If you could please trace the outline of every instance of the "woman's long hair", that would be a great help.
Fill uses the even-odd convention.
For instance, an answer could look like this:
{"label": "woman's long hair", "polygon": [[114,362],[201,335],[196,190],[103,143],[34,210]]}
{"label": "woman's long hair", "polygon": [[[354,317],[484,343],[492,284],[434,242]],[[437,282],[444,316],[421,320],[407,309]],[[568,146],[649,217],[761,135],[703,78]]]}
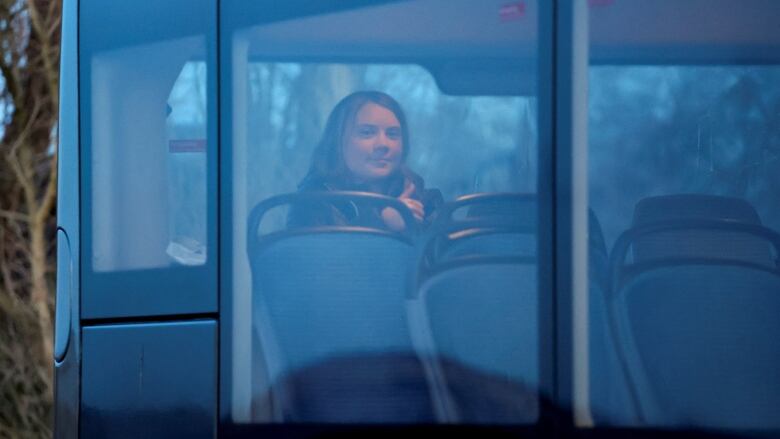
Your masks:
{"label": "woman's long hair", "polygon": [[310,169],[306,178],[319,177],[332,184],[339,186],[343,183],[349,181],[349,172],[343,156],[343,149],[345,141],[355,123],[358,111],[367,103],[374,103],[391,111],[399,121],[402,139],[402,165],[405,161],[410,149],[410,140],[405,115],[401,107],[397,101],[386,93],[375,91],[359,91],[351,94],[342,99],[334,108],[329,116],[322,136],[313,153]]}

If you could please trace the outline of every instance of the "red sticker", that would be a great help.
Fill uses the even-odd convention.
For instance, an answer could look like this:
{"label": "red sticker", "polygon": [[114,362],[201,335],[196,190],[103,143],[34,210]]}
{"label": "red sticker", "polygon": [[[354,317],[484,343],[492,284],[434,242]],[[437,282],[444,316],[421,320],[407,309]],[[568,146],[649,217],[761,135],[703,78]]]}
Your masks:
{"label": "red sticker", "polygon": [[522,18],[526,12],[526,5],[524,1],[518,2],[505,4],[500,7],[499,12],[499,16],[501,21],[503,22],[515,20]]}
{"label": "red sticker", "polygon": [[183,140],[173,140],[169,141],[169,152],[174,153],[204,152],[206,148],[206,141],[203,139],[185,139]]}

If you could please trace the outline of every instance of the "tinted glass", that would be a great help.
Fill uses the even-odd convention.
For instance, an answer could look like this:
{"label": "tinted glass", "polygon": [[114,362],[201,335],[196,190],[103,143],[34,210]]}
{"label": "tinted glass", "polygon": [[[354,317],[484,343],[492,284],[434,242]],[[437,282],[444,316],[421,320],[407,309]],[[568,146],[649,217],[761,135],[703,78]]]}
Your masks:
{"label": "tinted glass", "polygon": [[[590,236],[589,361],[580,360],[580,370],[589,370],[590,414],[595,425],[615,425],[733,429],[777,429],[780,386],[776,366],[780,360],[779,323],[776,317],[780,309],[780,271],[777,264],[780,223],[778,177],[780,170],[780,33],[773,20],[780,12],[777,2],[754,1],[741,3],[689,1],[670,3],[624,2],[591,2],[591,58],[588,111]],[[643,16],[643,27],[625,24]]]}
{"label": "tinted glass", "polygon": [[277,9],[228,1],[223,12],[223,53],[228,54],[225,139],[230,192],[229,307],[232,317],[229,382],[231,415],[235,422],[396,423],[535,423],[538,417],[539,353],[537,273],[536,190],[538,162],[536,80],[536,11],[533,2],[459,1],[379,2],[372,6],[334,10],[299,2]]}
{"label": "tinted glass", "polygon": [[[203,312],[215,309],[216,297],[216,221],[216,193],[206,189],[216,186],[215,100],[216,84],[213,72],[216,34],[215,6],[205,0],[194,3],[179,1],[159,5],[155,2],[143,1],[107,7],[99,2],[85,1],[80,4],[81,163],[85,265],[84,312],[85,317],[100,317]],[[181,10],[187,11],[187,20],[180,20]]]}
{"label": "tinted glass", "polygon": [[[121,49],[93,56],[92,184],[94,238],[92,252],[92,267],[98,272],[155,268],[173,265],[199,265],[204,263],[206,246],[205,231],[206,210],[205,195],[206,140],[205,63],[186,61],[204,51],[203,38],[194,38]],[[143,69],[138,69],[137,59],[145,58]]]}

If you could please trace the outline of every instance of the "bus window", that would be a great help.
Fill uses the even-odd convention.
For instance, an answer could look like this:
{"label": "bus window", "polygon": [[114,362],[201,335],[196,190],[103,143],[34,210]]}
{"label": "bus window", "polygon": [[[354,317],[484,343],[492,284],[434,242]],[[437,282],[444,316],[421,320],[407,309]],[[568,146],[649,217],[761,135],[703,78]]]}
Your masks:
{"label": "bus window", "polygon": [[168,173],[170,180],[168,195],[168,203],[171,211],[168,228],[169,242],[165,252],[177,263],[184,265],[202,265],[206,260],[206,186],[202,183],[206,181],[206,64],[202,62],[188,62],[184,66],[171,91],[167,105],[166,133],[168,148]]}
{"label": "bus window", "polygon": [[[223,145],[229,145],[230,233],[229,301],[225,307],[231,310],[230,353],[222,380],[230,390],[229,411],[235,423],[433,423],[536,424],[539,413],[539,354],[536,207],[538,161],[536,83],[536,10],[533,2],[431,0],[419,2],[379,2],[362,7],[333,10],[303,2],[272,10],[246,2],[223,1],[223,74],[228,82]],[[401,224],[386,219],[388,209],[401,215]]]}
{"label": "bus window", "polygon": [[[170,3],[163,10],[153,2],[137,2],[105,8],[97,2],[83,1],[79,7],[81,36],[79,46],[81,162],[81,183],[84,263],[83,318],[135,317],[216,311],[217,292],[216,221],[217,212],[216,75],[216,36],[215,5],[208,1]],[[170,21],[181,8],[192,11],[191,18],[174,24]],[[141,30],[129,26],[134,23],[146,23]]]}
{"label": "bus window", "polygon": [[[780,163],[780,59],[777,50],[780,34],[772,19],[780,13],[777,2],[741,2],[737,8],[730,2],[676,2],[673,8],[639,1],[591,2],[591,62],[588,75],[588,174],[589,206],[596,215],[603,237],[600,248],[591,247],[589,294],[589,358],[580,358],[579,371],[588,370],[589,381],[578,390],[590,400],[590,413],[578,419],[581,425],[606,425],[750,430],[777,429],[780,383],[776,368],[780,355],[777,314],[780,310],[780,272],[776,263],[780,242],[780,210],[778,206]],[[625,27],[631,17],[642,18],[644,26]]]}
{"label": "bus window", "polygon": [[[93,63],[93,125],[92,190],[94,235],[92,265],[97,272],[134,270],[165,267],[172,265],[201,265],[205,262],[206,172],[205,150],[206,140],[206,63],[187,60],[202,50],[203,40],[193,39],[141,47],[126,48],[95,56]],[[131,67],[142,56],[155,75],[146,75]]]}

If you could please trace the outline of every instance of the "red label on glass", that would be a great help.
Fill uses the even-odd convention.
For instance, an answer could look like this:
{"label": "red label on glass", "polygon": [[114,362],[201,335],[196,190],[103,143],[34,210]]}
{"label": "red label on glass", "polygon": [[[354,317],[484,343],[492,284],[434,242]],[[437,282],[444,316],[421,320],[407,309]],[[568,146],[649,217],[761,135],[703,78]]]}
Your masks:
{"label": "red label on glass", "polygon": [[174,153],[203,152],[204,152],[206,148],[206,141],[203,139],[187,139],[183,140],[173,140],[169,141],[169,152]]}
{"label": "red label on glass", "polygon": [[522,2],[509,3],[502,5],[499,10],[499,16],[501,21],[507,21],[516,20],[521,18],[525,15],[526,9],[526,5],[524,1],[520,1]]}

